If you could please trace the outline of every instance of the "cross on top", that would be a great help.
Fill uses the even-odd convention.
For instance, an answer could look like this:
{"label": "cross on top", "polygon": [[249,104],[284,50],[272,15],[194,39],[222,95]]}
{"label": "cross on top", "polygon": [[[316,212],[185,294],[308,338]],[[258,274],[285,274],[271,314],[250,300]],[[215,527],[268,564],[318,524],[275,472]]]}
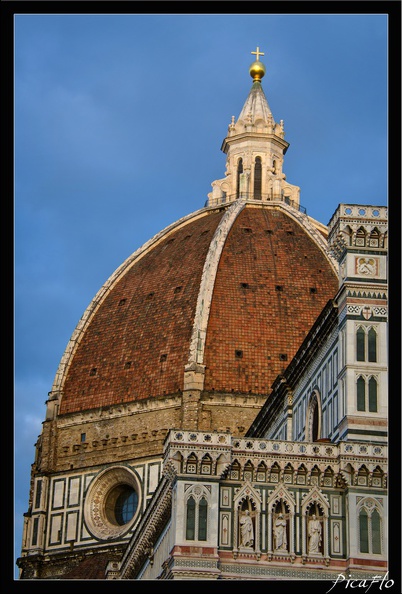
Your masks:
{"label": "cross on top", "polygon": [[263,56],[266,55],[262,52],[260,52],[259,48],[257,45],[256,51],[251,52],[251,54],[257,55],[256,56],[256,61],[259,61],[259,56]]}

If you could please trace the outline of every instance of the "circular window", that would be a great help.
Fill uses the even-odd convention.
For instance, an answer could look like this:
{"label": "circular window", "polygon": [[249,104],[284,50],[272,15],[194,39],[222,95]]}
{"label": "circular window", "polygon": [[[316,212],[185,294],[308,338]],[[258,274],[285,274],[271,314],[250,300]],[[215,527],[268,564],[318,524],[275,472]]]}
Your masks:
{"label": "circular window", "polygon": [[138,496],[135,490],[129,485],[118,485],[117,487],[113,488],[107,497],[105,508],[107,517],[110,522],[115,525],[123,526],[129,522],[134,517],[138,504]]}
{"label": "circular window", "polygon": [[85,503],[85,518],[88,529],[95,538],[102,539],[113,539],[121,537],[132,527],[139,509],[139,497],[140,489],[136,477],[132,471],[125,467],[117,467],[104,471],[96,477],[87,492]]}

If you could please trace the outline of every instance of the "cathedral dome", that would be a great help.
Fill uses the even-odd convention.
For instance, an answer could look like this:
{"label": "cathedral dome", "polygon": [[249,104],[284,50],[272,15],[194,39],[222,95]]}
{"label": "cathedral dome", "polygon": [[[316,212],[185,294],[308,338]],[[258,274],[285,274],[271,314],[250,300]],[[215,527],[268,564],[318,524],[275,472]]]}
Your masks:
{"label": "cathedral dome", "polygon": [[[368,478],[368,467],[376,465],[372,479],[377,495],[384,479],[382,445],[355,445],[359,455],[339,448],[335,440],[349,433],[369,440],[386,439],[386,419],[373,416],[377,408],[377,379],[386,359],[385,322],[380,334],[380,316],[386,316],[385,298],[370,292],[376,313],[367,304],[365,291],[348,301],[349,287],[374,287],[374,273],[357,279],[356,252],[373,249],[373,271],[386,271],[380,260],[380,233],[376,227],[367,245],[351,245],[350,224],[356,222],[354,206],[340,209],[327,227],[307,215],[300,203],[299,188],[288,182],[282,168],[287,148],[283,120],[276,124],[260,83],[264,72],[258,47],[250,70],[254,83],[236,122],[233,116],[221,149],[227,156],[225,177],[214,181],[204,207],[169,225],[127,258],[101,287],[82,316],[62,356],[47,403],[46,417],[37,443],[31,477],[28,512],[24,516],[23,554],[19,561],[23,578],[110,579],[232,579],[236,575],[275,580],[285,561],[296,560],[294,567],[304,573],[306,563],[319,569],[339,571],[339,558],[348,569],[347,549],[335,548],[336,535],[351,529],[346,516],[331,541],[332,518],[351,501],[352,521],[361,516],[349,477]],[[340,381],[337,374],[339,339],[334,327],[347,316],[354,321],[342,327],[343,359],[350,361],[349,347],[366,335],[357,312],[361,306],[375,322],[366,327],[372,370],[367,390],[353,387],[359,368],[349,364]],[[290,548],[278,548],[272,519],[283,512]],[[315,511],[320,518],[324,539],[312,547],[306,529]],[[243,539],[241,525],[245,514],[253,526],[253,538]],[[342,470],[353,459],[359,459],[349,473]],[[338,260],[351,247],[339,273]],[[367,378],[368,361],[359,363]],[[381,274],[376,274],[378,285],[385,288]],[[352,389],[340,392],[339,381]],[[378,383],[386,392],[385,376]],[[328,436],[329,446],[318,444]]]}
{"label": "cathedral dome", "polygon": [[307,216],[280,204],[273,206],[247,201],[241,207],[237,204],[219,207],[206,207],[168,227],[131,256],[110,278],[92,302],[72,338],[57,375],[54,390],[61,394],[60,414],[64,414],[147,399],[159,399],[179,394],[186,389],[185,372],[193,365],[203,372],[203,391],[267,395],[275,378],[287,365],[325,304],[336,293],[338,281],[329,257],[312,225],[310,234],[306,229]]}
{"label": "cathedral dome", "polygon": [[[242,433],[247,429],[267,397],[275,378],[284,371],[327,301],[333,298],[338,288],[337,267],[328,250],[326,238],[328,228],[307,216],[300,205],[299,188],[288,183],[283,172],[283,157],[289,145],[284,139],[283,120],[276,124],[261,85],[265,67],[259,60],[261,53],[257,47],[257,60],[249,66],[254,82],[237,121],[233,118],[221,149],[227,154],[225,178],[214,181],[205,206],[165,228],[129,257],[105,283],[86,310],[70,340],[59,366],[48,403],[48,418],[81,414],[104,420],[104,411],[108,409],[115,420],[112,431],[141,436],[145,447],[151,434],[160,445],[169,427],[207,430],[216,429]],[[117,419],[131,419],[119,427]]]}

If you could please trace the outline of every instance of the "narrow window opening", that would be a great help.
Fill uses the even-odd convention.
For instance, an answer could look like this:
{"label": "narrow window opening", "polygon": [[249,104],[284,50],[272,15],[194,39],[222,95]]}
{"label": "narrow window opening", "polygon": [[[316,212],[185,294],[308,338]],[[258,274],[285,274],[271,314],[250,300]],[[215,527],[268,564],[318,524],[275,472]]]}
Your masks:
{"label": "narrow window opening", "polygon": [[243,172],[243,162],[241,158],[240,158],[238,162],[237,171],[236,190],[236,197],[238,198],[240,194],[240,177]]}
{"label": "narrow window opening", "polygon": [[90,376],[96,376],[97,374],[97,368],[92,368],[90,372]]}
{"label": "narrow window opening", "polygon": [[198,534],[198,540],[203,541],[207,541],[207,515],[208,507],[207,502],[204,497],[200,500],[199,507],[199,511]]}
{"label": "narrow window opening", "polygon": [[319,415],[318,404],[316,402],[313,413],[312,432],[312,439],[313,441],[317,441],[318,437]]}
{"label": "narrow window opening", "polygon": [[36,488],[35,507],[35,508],[39,508],[40,507],[40,503],[42,490],[42,480],[38,480],[37,483]]}
{"label": "narrow window opening", "polygon": [[190,497],[187,503],[187,507],[186,528],[186,540],[195,540],[195,501],[193,497]]}
{"label": "narrow window opening", "polygon": [[374,510],[371,516],[372,541],[372,552],[375,554],[381,554],[381,521],[380,516],[377,510]]}
{"label": "narrow window opening", "polygon": [[357,330],[356,337],[356,357],[357,361],[364,361],[365,359],[365,334],[364,329],[360,328]]}
{"label": "narrow window opening", "polygon": [[369,412],[377,412],[377,382],[375,378],[371,377],[369,381]]}
{"label": "narrow window opening", "polygon": [[167,360],[167,354],[162,354],[160,357],[160,362],[163,362]]}
{"label": "narrow window opening", "polygon": [[255,161],[254,172],[254,199],[259,200],[261,200],[262,176],[262,172],[261,157],[256,157]]}
{"label": "narrow window opening", "polygon": [[279,285],[276,285],[275,289],[279,292],[279,291],[283,291],[283,286]]}
{"label": "narrow window opening", "polygon": [[365,382],[364,378],[360,376],[357,381],[357,410],[360,411],[365,411]]}
{"label": "narrow window opening", "polygon": [[81,438],[80,436],[81,443],[85,442],[86,440],[86,433],[81,433]]}
{"label": "narrow window opening", "polygon": [[243,357],[243,351],[241,350],[235,350],[235,356],[238,360],[239,359]]}
{"label": "narrow window opening", "polygon": [[368,358],[369,362],[376,362],[377,360],[377,336],[376,331],[372,328],[371,328],[368,333]]}
{"label": "narrow window opening", "polygon": [[316,294],[317,292],[317,288],[315,287],[311,287],[310,289],[310,293],[312,294]]}
{"label": "narrow window opening", "polygon": [[32,541],[32,546],[36,546],[37,544],[38,530],[39,518],[35,517],[37,518],[34,518],[33,526]]}
{"label": "narrow window opening", "polygon": [[360,552],[365,553],[369,553],[368,525],[368,519],[367,512],[363,509],[360,513],[359,517],[360,539]]}

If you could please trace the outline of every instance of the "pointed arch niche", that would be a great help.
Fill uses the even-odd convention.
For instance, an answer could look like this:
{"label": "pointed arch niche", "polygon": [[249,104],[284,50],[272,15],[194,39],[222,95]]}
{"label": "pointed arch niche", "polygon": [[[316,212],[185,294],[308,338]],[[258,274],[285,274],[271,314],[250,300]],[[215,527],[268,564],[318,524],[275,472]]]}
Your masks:
{"label": "pointed arch niche", "polygon": [[329,503],[325,495],[317,488],[313,488],[305,497],[302,503],[302,556],[305,558],[314,558],[321,557],[327,562],[329,562],[329,540],[328,525]]}
{"label": "pointed arch niche", "polygon": [[268,555],[274,554],[295,556],[295,501],[293,496],[286,488],[282,483],[271,493],[268,499]]}
{"label": "pointed arch niche", "polygon": [[305,440],[309,442],[313,442],[319,440],[322,436],[322,416],[321,397],[318,388],[315,388],[311,393],[307,407],[306,414],[306,433]]}
{"label": "pointed arch niche", "polygon": [[[234,503],[234,553],[241,552],[255,552],[259,557],[260,553],[260,532],[261,510],[261,498],[259,492],[254,489],[248,480],[243,487],[235,494]],[[245,530],[250,523],[251,519],[251,526],[250,531]]]}

